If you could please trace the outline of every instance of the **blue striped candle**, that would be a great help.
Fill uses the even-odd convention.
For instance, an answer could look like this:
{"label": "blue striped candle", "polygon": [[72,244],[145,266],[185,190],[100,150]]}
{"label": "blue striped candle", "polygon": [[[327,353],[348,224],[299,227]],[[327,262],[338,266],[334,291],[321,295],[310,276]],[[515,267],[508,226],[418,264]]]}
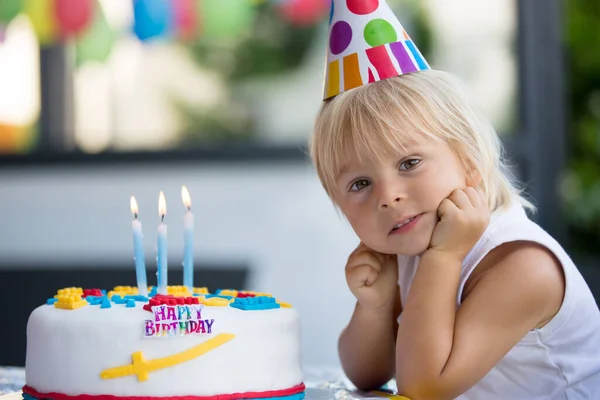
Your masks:
{"label": "blue striped candle", "polygon": [[131,211],[134,216],[134,220],[132,222],[134,256],[138,294],[143,296],[147,296],[147,285],[145,261],[143,247],[143,236],[141,223],[138,219],[138,207],[137,202],[134,196],[131,196],[130,203]]}
{"label": "blue striped candle", "polygon": [[157,293],[165,295],[167,294],[167,275],[168,271],[167,256],[167,226],[164,222],[164,218],[166,214],[166,201],[162,190],[159,195],[159,215],[161,219],[157,232],[158,236],[157,261]]}
{"label": "blue striped candle", "polygon": [[190,293],[193,293],[194,283],[194,259],[193,261],[194,253],[194,216],[191,211],[191,198],[188,189],[184,186],[182,186],[182,199],[184,206],[188,209],[184,216],[184,249],[183,272],[183,283]]}

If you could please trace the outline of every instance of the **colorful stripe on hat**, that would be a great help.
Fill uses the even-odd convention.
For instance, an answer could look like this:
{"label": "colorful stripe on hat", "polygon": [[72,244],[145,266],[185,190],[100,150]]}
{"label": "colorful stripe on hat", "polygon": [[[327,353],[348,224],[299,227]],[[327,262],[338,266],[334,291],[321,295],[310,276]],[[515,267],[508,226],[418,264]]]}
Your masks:
{"label": "colorful stripe on hat", "polygon": [[358,54],[354,53],[344,57],[341,66],[339,60],[333,60],[328,65],[325,98],[333,97],[344,91],[361,86],[366,82],[369,83],[408,73],[421,71],[430,69],[430,67],[414,44],[411,40],[405,40],[370,48],[365,50],[366,57],[361,58],[368,61],[367,65],[363,67],[369,74],[367,78],[363,80],[361,73],[360,58]]}

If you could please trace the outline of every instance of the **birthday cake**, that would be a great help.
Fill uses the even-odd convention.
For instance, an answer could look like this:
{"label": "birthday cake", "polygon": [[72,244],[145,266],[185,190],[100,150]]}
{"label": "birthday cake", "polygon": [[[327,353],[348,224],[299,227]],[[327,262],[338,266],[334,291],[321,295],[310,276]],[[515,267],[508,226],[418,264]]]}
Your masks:
{"label": "birthday cake", "polygon": [[59,290],[57,294],[31,313],[27,327],[26,378],[23,394],[24,400],[113,400],[118,397],[133,400],[217,400],[279,398],[287,400],[298,400],[304,397],[304,388],[300,359],[300,330],[298,313],[289,305],[266,293],[223,290],[210,293],[204,288],[194,288],[191,292],[184,286],[169,286],[166,294],[157,294],[153,288],[147,296],[139,295],[136,287],[117,287],[108,292],[98,289],[67,288]]}

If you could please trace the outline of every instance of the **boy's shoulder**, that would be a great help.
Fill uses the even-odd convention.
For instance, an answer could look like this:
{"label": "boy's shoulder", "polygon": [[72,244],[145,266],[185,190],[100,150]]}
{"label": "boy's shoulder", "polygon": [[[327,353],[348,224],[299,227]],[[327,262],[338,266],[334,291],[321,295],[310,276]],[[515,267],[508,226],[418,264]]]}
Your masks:
{"label": "boy's shoulder", "polygon": [[529,240],[547,246],[553,247],[553,249],[557,246],[562,248],[547,231],[536,222],[530,218],[525,209],[519,202],[515,201],[497,208],[491,215],[490,222],[482,238],[483,239],[492,242],[492,245],[499,245],[505,242],[516,241],[521,240],[525,241]]}
{"label": "boy's shoulder", "polygon": [[552,251],[544,246],[532,241],[514,241],[504,243],[488,252],[474,270],[465,284],[461,301],[464,301],[477,286],[488,287],[496,287],[506,295],[514,295],[518,292],[526,293],[524,304],[528,304],[536,310],[535,314],[541,315],[536,328],[544,326],[560,309],[566,288],[564,272],[561,263]]}

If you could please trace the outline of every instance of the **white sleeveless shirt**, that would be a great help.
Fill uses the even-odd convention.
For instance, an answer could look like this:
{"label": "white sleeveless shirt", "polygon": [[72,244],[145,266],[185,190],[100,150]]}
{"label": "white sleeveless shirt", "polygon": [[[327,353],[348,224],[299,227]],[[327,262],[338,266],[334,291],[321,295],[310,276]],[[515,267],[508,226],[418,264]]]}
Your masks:
{"label": "white sleeveless shirt", "polygon": [[[560,310],[544,327],[528,332],[483,379],[463,394],[456,400],[567,400],[600,399],[600,313],[589,288],[573,262],[560,245],[538,225],[529,219],[521,206],[516,204],[507,209],[499,209],[492,214],[488,228],[463,261],[456,304],[460,307],[464,286],[471,273],[488,252],[504,243],[520,240],[535,242],[548,248],[559,260],[564,271],[566,285],[564,298]],[[398,255],[399,283],[402,303],[406,304],[407,297],[418,266],[419,257]]]}

